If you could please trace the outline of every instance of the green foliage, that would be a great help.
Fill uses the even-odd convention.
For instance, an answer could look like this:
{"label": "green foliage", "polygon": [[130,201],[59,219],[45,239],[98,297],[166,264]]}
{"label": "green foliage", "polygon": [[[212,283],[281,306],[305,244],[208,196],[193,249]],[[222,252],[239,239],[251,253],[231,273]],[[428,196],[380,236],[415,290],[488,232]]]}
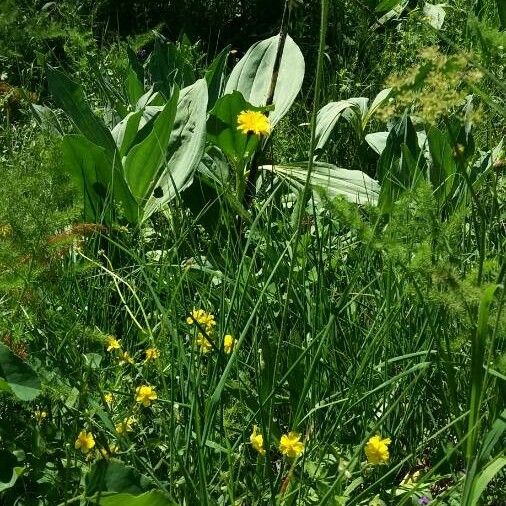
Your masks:
{"label": "green foliage", "polygon": [[[472,18],[465,0],[442,6],[423,2],[330,2],[328,35],[316,57],[319,2],[288,2],[284,22],[289,34],[277,74],[276,59],[280,37],[263,28],[280,24],[283,2],[211,2],[130,2],[127,21],[120,14],[121,2],[103,1],[42,5],[19,2],[11,14],[29,29],[39,41],[35,27],[52,20],[88,42],[69,52],[46,73],[52,99],[42,94],[33,120],[22,102],[0,131],[0,385],[0,503],[129,505],[224,504],[374,504],[417,505],[426,499],[441,505],[502,504],[504,488],[506,315],[504,311],[506,189],[502,135],[503,110],[497,5],[487,0]],[[271,129],[240,131],[238,115],[245,110],[261,112]],[[375,465],[369,441],[375,434],[392,441]],[[116,30],[139,29],[140,23],[158,30],[118,40]],[[484,77],[465,89],[457,81],[481,66]],[[203,42],[175,33],[183,24],[190,34],[207,29]],[[92,12],[97,45],[81,27]],[[427,63],[414,67],[422,48],[435,46]],[[2,37],[0,41],[16,51],[19,39]],[[392,90],[384,89],[388,75],[398,76]],[[117,11],[119,24],[100,25]],[[213,36],[219,26],[223,38],[215,48]],[[34,62],[25,52],[20,69]],[[167,12],[173,14],[169,28],[163,26]]]}

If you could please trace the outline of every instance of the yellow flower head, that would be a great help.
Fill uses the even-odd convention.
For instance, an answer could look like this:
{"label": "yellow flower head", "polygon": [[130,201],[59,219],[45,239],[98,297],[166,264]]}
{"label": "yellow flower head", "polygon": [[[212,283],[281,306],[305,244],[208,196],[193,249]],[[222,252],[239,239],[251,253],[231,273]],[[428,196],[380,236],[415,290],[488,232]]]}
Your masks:
{"label": "yellow flower head", "polygon": [[232,351],[236,341],[233,337],[234,336],[228,334],[224,336],[223,347],[223,349],[226,354],[230,354]]}
{"label": "yellow flower head", "polygon": [[211,351],[212,349],[212,345],[210,341],[201,333],[199,332],[195,341],[197,345],[201,348],[201,352],[203,353],[207,353]]}
{"label": "yellow flower head", "polygon": [[187,322],[190,326],[196,322],[205,330],[207,334],[210,334],[216,324],[216,322],[213,314],[207,312],[202,309],[193,309],[191,315],[187,317]]}
{"label": "yellow flower head", "polygon": [[75,442],[75,449],[80,450],[84,454],[88,454],[95,445],[95,441],[92,432],[86,432],[86,430],[82,430],[79,434]]}
{"label": "yellow flower head", "polygon": [[271,129],[269,118],[264,114],[258,111],[247,110],[242,112],[238,115],[237,122],[237,129],[244,134],[252,133],[256,135],[264,136],[269,134]]}
{"label": "yellow flower head", "polygon": [[135,401],[141,404],[145,407],[149,407],[152,401],[154,401],[158,398],[156,393],[155,388],[147,385],[143,385],[136,388]]}
{"label": "yellow flower head", "polygon": [[265,455],[266,451],[265,452],[264,445],[263,436],[262,434],[257,432],[257,426],[255,425],[254,424],[252,433],[250,436],[250,442],[253,448],[261,455]]}
{"label": "yellow flower head", "polygon": [[389,459],[389,452],[388,445],[391,444],[391,438],[386,438],[382,439],[380,435],[375,435],[369,439],[365,447],[365,452],[368,462],[373,465],[387,463]]}
{"label": "yellow flower head", "polygon": [[145,350],[145,362],[157,360],[160,356],[160,352],[156,347],[152,347]]}
{"label": "yellow flower head", "polygon": [[104,394],[104,399],[106,403],[109,408],[111,407],[114,400],[114,395],[110,392],[108,392]]}
{"label": "yellow flower head", "polygon": [[115,425],[115,429],[117,433],[121,435],[122,434],[133,431],[133,426],[136,421],[135,417],[131,416],[125,418],[120,422]]}
{"label": "yellow flower head", "polygon": [[293,458],[297,457],[303,453],[304,447],[304,443],[300,441],[302,435],[292,431],[287,434],[282,435],[280,442],[279,448],[282,454],[288,457]]}
{"label": "yellow flower head", "polygon": [[33,416],[37,423],[42,423],[47,417],[48,416],[46,411],[38,409],[36,409],[33,414]]}
{"label": "yellow flower head", "polygon": [[133,359],[128,352],[129,351],[124,351],[126,352],[121,353],[119,357],[119,363],[123,365],[124,364],[134,364],[134,360]]}
{"label": "yellow flower head", "polygon": [[106,339],[107,350],[108,352],[112,352],[112,351],[121,349],[121,340],[117,340],[114,336],[108,336],[107,341]]}

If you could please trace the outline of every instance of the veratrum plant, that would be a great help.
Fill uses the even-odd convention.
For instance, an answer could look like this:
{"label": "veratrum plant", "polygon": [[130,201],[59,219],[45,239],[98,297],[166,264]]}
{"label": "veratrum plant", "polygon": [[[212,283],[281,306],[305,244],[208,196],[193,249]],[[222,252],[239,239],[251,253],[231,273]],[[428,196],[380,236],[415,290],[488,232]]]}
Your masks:
{"label": "veratrum plant", "polygon": [[[236,187],[234,207],[242,201],[245,189],[246,179],[255,151],[265,147],[267,140],[255,135],[245,135],[237,131],[237,116],[243,110],[261,111],[268,115],[272,130],[289,110],[301,88],[304,76],[305,65],[301,50],[288,34],[284,46],[280,52],[279,70],[275,67],[276,57],[282,38],[278,35],[253,45],[232,71],[225,88],[225,95],[218,100],[210,113],[208,124],[208,141],[226,155],[236,174]],[[354,202],[361,203],[377,203],[379,187],[374,180],[362,172],[343,169],[328,163],[320,163],[313,171],[310,178],[311,188],[326,191],[333,196],[340,195]],[[300,190],[304,185],[307,173],[307,161],[296,164],[272,164],[259,167],[263,171],[273,172],[292,189]],[[373,105],[369,114],[360,124],[367,122],[374,111],[387,96],[388,89]],[[326,127],[326,141],[337,118]],[[360,109],[360,104],[347,103],[345,107],[354,112],[355,105]],[[223,189],[223,185],[214,181],[212,183],[218,191]],[[215,162],[219,165],[217,157],[213,155]],[[208,160],[204,167],[209,168]]]}
{"label": "veratrum plant", "polygon": [[101,119],[94,114],[85,98],[81,87],[61,72],[49,67],[47,72],[49,88],[57,105],[66,112],[81,134],[64,135],[62,146],[62,153],[66,167],[76,184],[83,190],[85,219],[107,223],[115,221],[119,208],[128,222],[135,224],[147,219],[152,213],[166,205],[178,192],[191,183],[193,173],[204,151],[206,114],[208,96],[206,83],[203,78],[180,90],[175,85],[169,99],[151,90],[141,95],[145,85],[134,72],[130,72],[128,78],[129,99],[138,97],[134,112],[129,112],[111,131]]}

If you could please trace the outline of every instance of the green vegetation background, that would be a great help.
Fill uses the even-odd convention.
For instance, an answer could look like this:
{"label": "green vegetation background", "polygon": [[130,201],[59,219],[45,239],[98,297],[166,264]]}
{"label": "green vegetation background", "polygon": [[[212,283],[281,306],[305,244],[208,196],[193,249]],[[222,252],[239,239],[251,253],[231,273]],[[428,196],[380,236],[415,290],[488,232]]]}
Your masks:
{"label": "green vegetation background", "polygon": [[[276,387],[276,400],[268,406],[277,418],[302,417],[307,407],[346,392],[345,407],[331,411],[332,419],[317,414],[309,431],[319,447],[292,500],[315,500],[307,490],[327,487],[339,473],[336,458],[351,456],[367,432],[378,430],[371,420],[383,401],[399,398],[381,429],[394,437],[399,467],[384,479],[377,474],[357,492],[358,501],[384,497],[408,471],[438,464],[436,485],[428,477],[427,486],[444,487],[443,504],[459,504],[458,484],[465,467],[461,453],[453,450],[466,430],[459,419],[469,406],[470,335],[474,334],[480,302],[489,285],[501,278],[505,255],[506,185],[500,172],[494,187],[485,185],[479,196],[484,208],[476,220],[473,206],[447,220],[433,214],[436,202],[428,185],[406,193],[393,209],[389,228],[379,231],[375,217],[343,202],[329,202],[319,224],[321,236],[313,239],[310,219],[298,251],[289,253],[296,267],[294,285],[301,289],[285,314],[279,284],[289,276],[289,267],[276,265],[294,230],[288,216],[277,209],[254,231],[247,256],[226,241],[217,247],[182,211],[171,223],[155,222],[152,232],[157,248],[169,257],[158,265],[145,258],[146,238],[125,236],[119,231],[108,240],[93,235],[93,250],[125,254],[112,259],[115,269],[136,286],[150,319],[161,318],[157,331],[161,339],[173,339],[184,327],[185,316],[197,304],[213,306],[233,329],[242,329],[251,314],[264,314],[254,320],[249,334],[257,349],[245,358],[246,372],[239,370],[217,417],[226,435],[247,441],[251,427],[242,426],[250,410],[248,392]],[[55,387],[45,393],[54,423],[43,437],[32,421],[33,406],[21,407],[5,396],[0,397],[0,449],[22,447],[32,465],[29,475],[0,498],[0,504],[56,504],[71,498],[82,485],[82,468],[71,454],[74,440],[89,409],[88,393],[105,387],[107,369],[98,371],[81,357],[85,354],[101,354],[105,334],[121,335],[133,348],[144,339],[119,307],[138,304],[135,290],[122,302],[110,279],[91,265],[62,264],[60,254],[82,236],[67,227],[80,221],[79,198],[62,169],[58,140],[39,128],[30,116],[30,102],[51,103],[44,74],[46,63],[61,67],[82,85],[96,109],[105,105],[96,77],[96,68],[118,84],[127,66],[126,48],[129,44],[141,56],[152,49],[154,29],[174,41],[186,36],[194,44],[189,57],[196,69],[203,70],[223,47],[231,43],[236,62],[252,43],[277,33],[284,4],[281,0],[223,1],[46,1],[0,0],[0,226],[10,228],[9,240],[0,240],[0,337],[46,374],[45,382]],[[418,61],[421,49],[436,45],[442,53],[469,52],[502,81],[505,75],[504,36],[495,1],[452,0],[442,36],[427,24],[415,0],[400,19],[371,30],[377,17],[374,0],[331,1],[321,103],[357,96],[375,97],[391,75],[402,74]],[[191,430],[175,429],[158,412],[155,426],[171,440],[158,440],[148,419],[142,421],[144,450],[124,456],[128,463],[157,482],[156,463],[169,475],[162,486],[191,505],[245,497],[243,504],[268,504],[282,485],[276,470],[255,470],[249,453],[233,483],[233,450],[203,447],[193,440],[206,395],[216,387],[223,364],[219,362],[207,371],[184,362],[186,350],[174,347],[164,351],[167,364],[181,363],[181,371],[166,372],[174,382],[195,373],[195,383],[178,383],[181,396],[193,409],[181,415]],[[305,55],[307,69],[302,94],[276,131],[272,157],[293,162],[307,157],[307,124],[312,106],[319,28],[319,2],[299,2],[289,29]],[[496,345],[487,350],[496,375],[484,400],[483,427],[490,427],[505,407],[506,322],[500,301],[490,309]],[[374,174],[376,159],[344,125],[337,128],[325,154],[337,165]],[[506,131],[503,115],[487,107],[474,136],[483,151],[496,146]],[[213,263],[198,266],[204,271],[215,267],[231,279],[209,282],[205,276],[174,274],[173,266],[204,256]],[[325,347],[290,370],[294,360],[309,343],[308,336],[325,339]],[[482,504],[504,504],[504,473],[493,482]],[[289,342],[274,377],[268,377],[260,364]],[[488,94],[505,104],[499,87],[492,81],[483,81]],[[234,286],[242,294],[235,307],[227,307]],[[158,463],[160,444],[175,461]],[[258,307],[256,298],[261,292],[270,296]],[[307,405],[297,403],[302,391],[308,395]],[[182,448],[191,448],[191,458],[183,459]],[[412,366],[414,372],[391,382]],[[266,332],[276,336],[273,342],[265,338]],[[328,314],[335,318],[329,330]],[[15,436],[11,427],[23,427]],[[216,459],[225,469],[209,463]],[[287,384],[275,385],[284,376]],[[332,440],[337,447],[323,447]]]}

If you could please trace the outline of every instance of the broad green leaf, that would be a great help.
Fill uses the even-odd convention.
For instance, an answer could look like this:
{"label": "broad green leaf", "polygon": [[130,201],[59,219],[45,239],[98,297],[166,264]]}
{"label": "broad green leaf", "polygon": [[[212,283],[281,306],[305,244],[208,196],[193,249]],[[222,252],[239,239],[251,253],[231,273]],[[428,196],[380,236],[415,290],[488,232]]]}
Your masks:
{"label": "broad green leaf", "polygon": [[[395,123],[389,133],[385,147],[378,162],[377,176],[381,187],[381,192],[380,201],[384,212],[389,212],[393,203],[400,195],[405,190],[412,187],[418,176],[418,172],[412,170],[414,165],[410,162],[418,160],[419,149],[417,133],[408,115],[406,114]],[[411,155],[406,157],[407,152]]]}
{"label": "broad green leaf", "polygon": [[16,355],[4,344],[0,342],[0,378],[4,380],[0,385],[0,389],[8,388],[19,400],[26,401],[30,401],[36,398],[40,393],[41,386],[39,378],[35,371],[26,363]]}
{"label": "broad green leaf", "polygon": [[141,494],[145,489],[141,482],[142,476],[133,468],[116,459],[107,460],[103,459],[98,461],[92,466],[85,479],[86,487],[86,495],[91,496],[98,492],[113,492],[133,494]]}
{"label": "broad green leaf", "polygon": [[130,113],[121,121],[116,125],[112,131],[112,135],[118,148],[119,153],[121,157],[125,156],[135,137],[139,129],[141,119],[143,115],[141,110],[134,113]]}
{"label": "broad green leaf", "polygon": [[62,143],[62,151],[65,166],[77,186],[83,190],[85,215],[86,219],[94,220],[103,219],[108,223],[112,218],[110,214],[111,209],[108,205],[112,196],[121,205],[129,221],[135,223],[138,219],[138,206],[125,181],[122,172],[110,164],[103,148],[94,144],[83,136],[77,135],[66,135]]}
{"label": "broad green leaf", "polygon": [[154,121],[152,129],[148,136],[141,142],[133,146],[128,152],[124,160],[124,174],[130,188],[135,198],[140,202],[144,201],[151,193],[154,183],[158,180],[160,171],[167,155],[167,148],[175,120],[179,94],[176,90],[161,112],[158,115]]}
{"label": "broad green leaf", "polygon": [[[318,189],[323,190],[328,193],[329,197],[341,196],[350,201],[359,204],[377,204],[379,193],[379,184],[362,171],[339,168],[332,164],[320,162],[314,162],[310,180],[311,185],[314,190]],[[259,168],[264,170],[271,171],[286,180],[297,188],[302,188],[306,182],[308,162],[285,165],[265,165]]]}
{"label": "broad green leaf", "polygon": [[440,4],[435,5],[430,3],[426,2],[423,7],[423,13],[426,18],[431,26],[437,29],[441,29],[443,25],[446,13],[442,5]]}
{"label": "broad green leaf", "polygon": [[171,97],[175,87],[186,87],[192,84],[196,79],[194,70],[190,62],[191,58],[186,53],[191,50],[189,44],[183,43],[176,44],[169,42],[159,33],[155,33],[155,43],[153,52],[150,56],[148,64],[152,79],[155,91],[160,91],[167,99]]}
{"label": "broad green leaf", "polygon": [[371,27],[372,30],[376,30],[394,18],[398,18],[409,4],[409,0],[385,0],[379,4],[376,10],[378,12],[385,12]]}
{"label": "broad green leaf", "polygon": [[116,145],[110,132],[102,121],[93,113],[86,100],[81,86],[70,79],[64,73],[50,67],[47,67],[47,76],[49,89],[56,104],[68,114],[76,126],[85,137],[93,143],[104,148],[110,160],[114,159],[116,151]]}
{"label": "broad green leaf", "polygon": [[46,130],[54,134],[62,134],[62,129],[59,122],[57,117],[54,111],[48,107],[37,104],[31,104],[31,108],[34,114],[35,119],[42,129]]}
{"label": "broad green leaf", "polygon": [[326,143],[332,131],[340,118],[344,118],[353,127],[361,141],[364,140],[364,134],[367,126],[372,117],[378,109],[390,96],[391,90],[392,89],[388,88],[381,91],[375,98],[369,108],[369,99],[365,97],[356,97],[327,104],[318,112],[316,132],[317,149],[321,149]]}
{"label": "broad green leaf", "polygon": [[[229,94],[235,91],[241,92],[245,100],[258,107],[265,106],[271,86],[272,77],[280,36],[278,35],[257,43],[252,46],[234,68],[228,80],[225,90],[225,94]],[[277,124],[282,117],[287,113],[300,91],[304,77],[305,67],[304,58],[299,48],[290,36],[287,36],[281,60],[273,101],[275,108],[270,114],[270,120],[273,127]]]}
{"label": "broad green leaf", "polygon": [[14,454],[6,450],[0,450],[0,493],[14,486],[19,476],[23,474],[25,467],[18,467],[18,460]]}
{"label": "broad green leaf", "polygon": [[209,96],[208,101],[208,110],[210,110],[215,104],[218,99],[221,95],[223,90],[226,66],[230,50],[230,46],[226,46],[215,58],[205,73],[205,78],[207,83]]}
{"label": "broad green leaf", "polygon": [[258,145],[260,138],[256,135],[246,135],[237,129],[237,118],[241,111],[248,110],[263,110],[254,106],[246,101],[240,92],[235,92],[225,95],[218,100],[211,112],[207,125],[208,139],[222,150],[237,168],[242,168],[244,161],[250,158]]}
{"label": "broad green leaf", "polygon": [[108,188],[108,183],[101,175],[107,168],[107,163],[103,148],[99,147],[87,140],[84,136],[76,135],[68,135],[63,138],[62,145],[62,153],[64,166],[77,188],[82,191],[84,202],[84,220],[94,222],[100,220],[110,225],[111,219],[109,215],[103,216],[105,201],[110,191]]}
{"label": "broad green leaf", "polygon": [[94,503],[102,506],[176,506],[176,504],[171,500],[161,491],[151,491],[137,496],[126,493],[110,495],[103,497],[98,502]]}
{"label": "broad green leaf", "polygon": [[453,154],[453,149],[447,136],[435,126],[431,126],[427,132],[427,140],[431,157],[431,162],[429,178],[436,191],[439,189],[445,198],[445,188],[448,192],[453,186],[453,179],[457,169],[456,163]]}
{"label": "broad green leaf", "polygon": [[205,79],[200,79],[190,86],[181,90],[173,129],[170,136],[167,154],[167,160],[159,178],[152,187],[153,191],[144,209],[144,219],[148,218],[151,214],[166,204],[184,188],[191,184],[191,179],[195,170],[203,155],[206,137],[207,101],[208,97]]}
{"label": "broad green leaf", "polygon": [[351,102],[344,100],[341,101],[328,103],[328,104],[318,111],[316,123],[316,149],[322,149],[325,145],[339,119],[345,110],[354,106]]}
{"label": "broad green leaf", "polygon": [[136,55],[130,47],[127,47],[127,50],[129,65],[125,82],[125,86],[129,102],[133,107],[144,94],[144,69],[137,59]]}
{"label": "broad green leaf", "polygon": [[367,125],[372,117],[385,101],[389,99],[391,95],[392,88],[386,88],[379,92],[368,109],[366,114],[363,119],[363,129]]}
{"label": "broad green leaf", "polygon": [[378,154],[381,155],[386,146],[388,136],[390,132],[377,132],[365,135],[365,140],[370,147]]}
{"label": "broad green leaf", "polygon": [[401,0],[381,0],[375,9],[375,12],[386,12],[392,10],[395,6],[401,2]]}

